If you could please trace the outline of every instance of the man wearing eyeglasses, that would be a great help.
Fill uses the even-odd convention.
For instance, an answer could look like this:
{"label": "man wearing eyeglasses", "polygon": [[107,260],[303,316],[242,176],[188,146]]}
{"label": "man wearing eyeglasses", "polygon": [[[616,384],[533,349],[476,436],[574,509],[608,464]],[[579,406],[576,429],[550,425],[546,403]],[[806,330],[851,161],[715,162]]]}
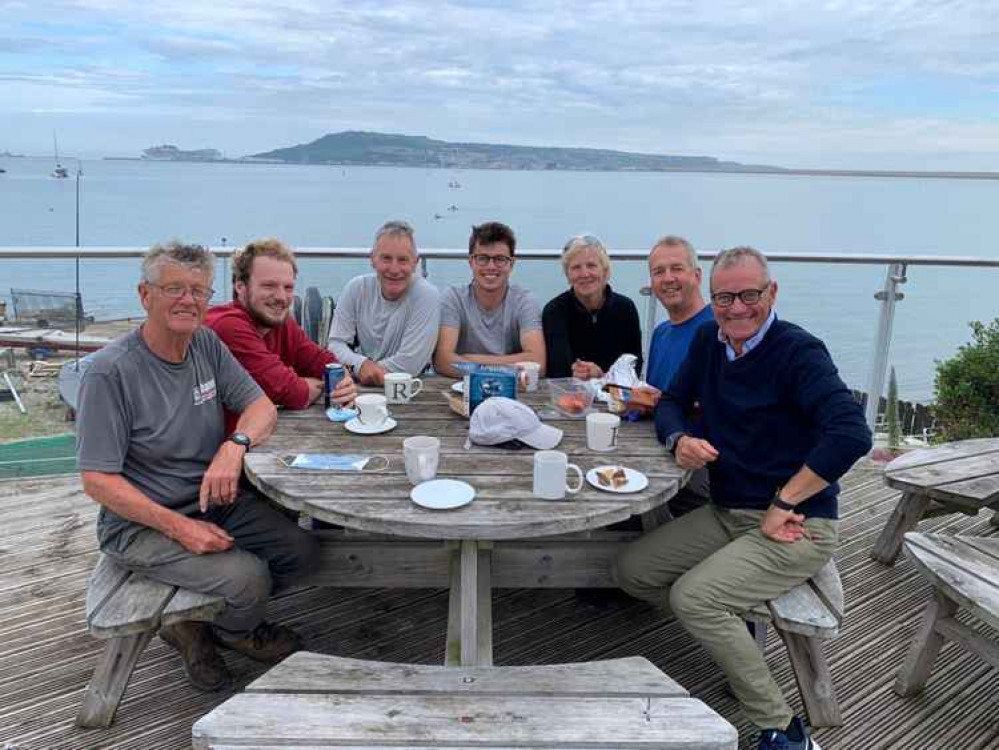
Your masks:
{"label": "man wearing eyeglasses", "polygon": [[435,287],[417,274],[419,260],[413,228],[405,221],[388,221],[377,231],[369,260],[375,273],[356,277],[347,283],[335,312],[328,345],[338,360],[351,366],[356,378],[364,385],[381,387],[388,372],[405,372],[415,376],[421,373],[430,362],[436,342],[440,315],[440,294]]}
{"label": "man wearing eyeglasses", "polygon": [[442,295],[441,322],[434,362],[436,372],[458,378],[463,374],[453,365],[457,362],[465,361],[483,364],[513,364],[524,361],[537,362],[544,374],[546,358],[540,306],[536,298],[527,290],[509,282],[515,262],[516,238],[511,228],[499,222],[487,222],[473,228],[469,241],[469,264],[473,278],[469,285],[451,287]]}
{"label": "man wearing eyeglasses", "polygon": [[[720,253],[712,266],[710,282],[715,321],[704,325],[696,332],[685,360],[660,401],[655,414],[657,433],[682,469],[694,470],[708,466],[712,502],[651,532],[626,548],[618,558],[618,582],[630,594],[669,609],[722,667],[748,718],[761,730],[759,750],[818,748],[802,720],[794,715],[767,668],[762,655],[740,616],[812,577],[831,558],[838,539],[837,479],[871,448],[871,437],[860,408],[839,376],[824,343],[799,327],[776,317],[777,282],[770,278],[766,257],[752,248],[740,247]],[[698,438],[685,433],[684,413],[696,402],[701,403],[703,435]]]}
{"label": "man wearing eyeglasses", "polygon": [[[287,246],[275,239],[253,241],[235,254],[232,261],[235,301],[209,308],[205,322],[223,341],[236,358],[276,405],[295,410],[306,408],[323,396],[325,364],[338,362],[333,353],[311,341],[292,316],[297,268],[295,256]],[[350,403],[356,395],[356,385],[347,373],[331,392],[331,401],[339,405]],[[227,413],[227,430],[233,426],[237,415]]]}
{"label": "man wearing eyeglasses", "polygon": [[[190,682],[203,691],[221,690],[232,682],[227,667],[214,648],[218,645],[266,662],[277,662],[299,649],[300,639],[290,628],[264,622],[264,611],[273,589],[288,585],[316,567],[318,542],[239,483],[245,453],[271,435],[276,419],[276,408],[216,335],[201,325],[212,294],[213,255],[201,246],[173,243],[152,248],[144,258],[138,292],[148,317],[142,327],[115,340],[96,354],[82,379],[79,397],[77,452],[85,492],[102,506],[96,530],[102,552],[124,567],[160,582],[224,597],[227,606],[211,625],[191,620],[160,628],[159,636],[180,653]],[[239,414],[234,433],[225,431],[223,408]]]}

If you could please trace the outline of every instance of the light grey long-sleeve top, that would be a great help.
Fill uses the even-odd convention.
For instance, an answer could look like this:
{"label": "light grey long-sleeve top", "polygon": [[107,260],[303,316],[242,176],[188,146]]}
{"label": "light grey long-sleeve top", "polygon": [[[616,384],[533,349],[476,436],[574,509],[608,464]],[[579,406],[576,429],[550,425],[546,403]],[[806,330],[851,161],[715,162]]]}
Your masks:
{"label": "light grey long-sleeve top", "polygon": [[399,300],[389,300],[383,297],[376,274],[366,274],[354,278],[346,285],[335,311],[328,347],[340,361],[350,365],[355,371],[367,359],[374,361],[391,372],[407,372],[413,375],[419,375],[430,363],[437,340],[440,316],[440,292],[422,277],[416,276],[406,293]]}

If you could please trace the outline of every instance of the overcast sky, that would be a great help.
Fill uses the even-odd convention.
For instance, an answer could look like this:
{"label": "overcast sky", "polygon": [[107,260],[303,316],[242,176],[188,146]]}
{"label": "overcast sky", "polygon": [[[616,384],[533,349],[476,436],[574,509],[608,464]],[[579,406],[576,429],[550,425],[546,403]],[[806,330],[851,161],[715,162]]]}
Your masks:
{"label": "overcast sky", "polygon": [[994,0],[787,0],[564,1],[387,2],[308,0],[152,0],[0,1],[0,151],[49,154],[52,129],[58,130],[61,152],[80,155],[135,155],[152,144],[170,143],[186,149],[214,147],[233,157],[314,140],[326,133],[361,128],[463,141],[595,147],[718,158],[791,167],[999,170],[999,3]]}

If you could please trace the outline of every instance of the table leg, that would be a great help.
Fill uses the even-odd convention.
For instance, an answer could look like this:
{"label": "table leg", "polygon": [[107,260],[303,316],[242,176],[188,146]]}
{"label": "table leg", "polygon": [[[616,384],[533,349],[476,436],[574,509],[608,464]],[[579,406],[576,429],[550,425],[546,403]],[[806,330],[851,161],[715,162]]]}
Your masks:
{"label": "table leg", "polygon": [[450,595],[445,666],[492,666],[491,567],[491,543],[464,539],[452,552],[450,570]]}
{"label": "table leg", "polygon": [[915,529],[919,521],[931,504],[931,499],[926,495],[908,492],[903,494],[877,540],[871,553],[872,559],[887,565],[893,565],[901,550],[904,534]]}
{"label": "table leg", "polygon": [[953,617],[958,609],[958,605],[939,591],[934,591],[934,597],[925,608],[919,629],[910,645],[903,664],[899,670],[893,689],[899,695],[908,696],[919,692],[925,685],[940,650],[946,639],[938,630],[938,624],[941,620]]}

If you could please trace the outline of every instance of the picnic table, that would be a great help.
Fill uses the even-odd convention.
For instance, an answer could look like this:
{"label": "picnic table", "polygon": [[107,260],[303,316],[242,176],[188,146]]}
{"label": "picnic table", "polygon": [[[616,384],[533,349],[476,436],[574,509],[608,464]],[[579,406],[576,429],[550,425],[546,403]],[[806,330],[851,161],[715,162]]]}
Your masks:
{"label": "picnic table", "polygon": [[[492,587],[613,587],[612,565],[627,535],[603,528],[638,515],[647,529],[669,517],[666,505],[686,478],[655,437],[651,420],[622,424],[616,453],[595,453],[586,448],[585,420],[548,414],[549,395],[543,382],[538,392],[517,394],[521,401],[541,410],[544,421],[562,429],[565,435],[558,447],[585,471],[601,465],[622,465],[643,472],[650,482],[644,490],[630,494],[614,494],[585,485],[579,493],[556,502],[532,497],[533,451],[467,445],[468,420],[449,410],[445,396],[454,381],[432,376],[410,403],[389,405],[398,427],[380,435],[359,436],[328,420],[322,407],[280,414],[274,435],[263,448],[245,456],[246,476],[266,497],[300,514],[304,522],[315,519],[344,528],[317,530],[323,549],[322,562],[313,579],[316,584],[334,586],[450,588],[450,598],[445,665],[484,666],[492,665]],[[473,503],[453,510],[432,511],[413,504],[402,454],[402,439],[420,434],[439,437],[442,449],[437,477],[465,480],[477,490]],[[345,472],[290,468],[290,458],[299,453],[346,453],[385,456],[389,465],[381,471]]]}
{"label": "picnic table", "polygon": [[[875,544],[870,556],[877,561],[890,565],[897,559],[906,533],[914,530],[921,519],[958,512],[973,516],[983,508],[999,507],[999,438],[985,438],[953,442],[911,452],[893,460],[885,469],[885,481],[889,486],[902,490],[903,494]],[[992,518],[993,525],[999,525],[999,510]]]}

